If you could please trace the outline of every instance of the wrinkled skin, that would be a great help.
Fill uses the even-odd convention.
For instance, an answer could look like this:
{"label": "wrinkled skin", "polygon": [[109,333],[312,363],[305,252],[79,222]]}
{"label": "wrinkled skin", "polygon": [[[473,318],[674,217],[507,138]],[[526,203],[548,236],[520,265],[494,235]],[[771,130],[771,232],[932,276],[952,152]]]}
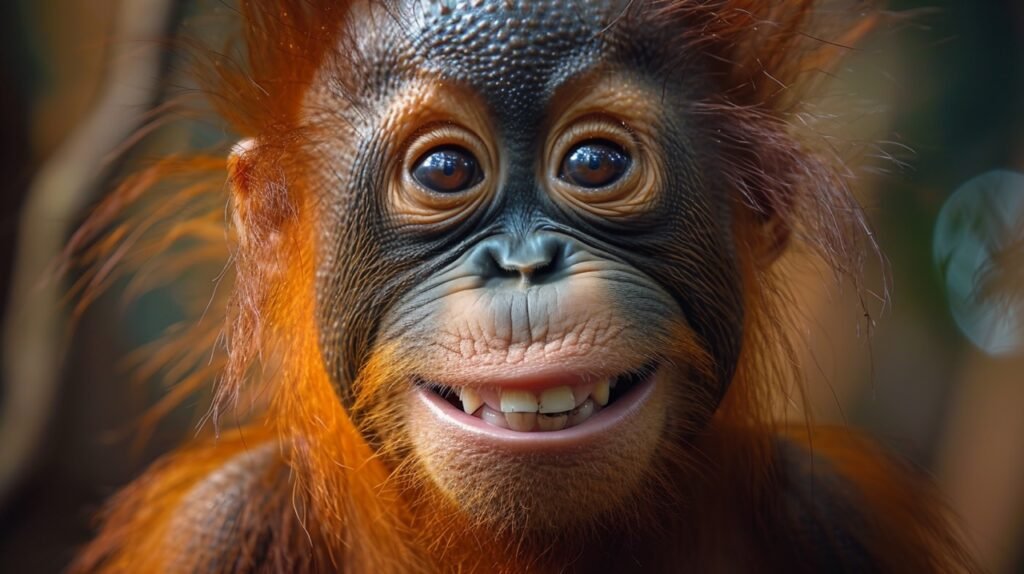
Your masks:
{"label": "wrinkled skin", "polygon": [[676,572],[937,572],[974,570],[939,501],[924,483],[853,434],[775,425],[772,400],[791,374],[773,264],[794,227],[825,251],[845,241],[845,228],[862,221],[833,167],[792,138],[763,76],[774,70],[787,81],[788,57],[799,57],[808,19],[824,8],[811,0],[679,2],[513,0],[423,1],[248,0],[249,52],[262,64],[229,77],[227,99],[256,116],[228,163],[237,243],[235,292],[228,308],[229,358],[220,399],[250,388],[268,404],[246,427],[172,453],[119,495],[75,572],[308,572]]}
{"label": "wrinkled skin", "polygon": [[[702,62],[663,52],[678,32],[625,10],[623,2],[588,2],[585,10],[565,2],[511,3],[489,0],[448,12],[437,3],[404,3],[397,18],[374,9],[362,15],[384,25],[370,34],[355,29],[358,60],[333,63],[364,70],[371,81],[345,93],[332,79],[342,75],[328,64],[308,98],[307,111],[324,132],[344,134],[318,145],[320,200],[326,208],[320,226],[323,249],[317,289],[322,349],[344,400],[352,406],[357,375],[377,346],[388,345],[419,366],[416,373],[386,390],[398,401],[419,380],[456,386],[482,378],[525,376],[551,365],[590,377],[610,377],[655,363],[660,365],[658,398],[644,415],[600,449],[577,458],[496,453],[483,446],[444,440],[444,432],[421,427],[411,414],[403,432],[414,436],[414,449],[437,483],[461,501],[484,489],[513,490],[521,507],[553,509],[565,505],[564,520],[584,520],[581,508],[612,508],[637,485],[661,438],[677,440],[701,426],[728,385],[737,361],[743,313],[733,241],[730,191],[723,188],[713,142],[701,134],[715,128],[687,112],[689,103],[702,96]],[[406,156],[425,130],[441,131],[439,143],[474,141],[484,177],[477,195],[447,209],[416,204]],[[612,197],[566,189],[558,174],[568,142],[615,138],[632,153],[631,176]],[[673,346],[673,334],[688,332],[716,365],[712,373],[697,373]],[[596,483],[616,482],[593,495],[571,485],[581,474]],[[502,516],[507,506],[491,500],[469,510]],[[373,316],[369,337],[344,327],[365,321]],[[364,430],[378,445],[387,431],[370,424]],[[547,488],[525,483],[524,475],[546,476]]]}

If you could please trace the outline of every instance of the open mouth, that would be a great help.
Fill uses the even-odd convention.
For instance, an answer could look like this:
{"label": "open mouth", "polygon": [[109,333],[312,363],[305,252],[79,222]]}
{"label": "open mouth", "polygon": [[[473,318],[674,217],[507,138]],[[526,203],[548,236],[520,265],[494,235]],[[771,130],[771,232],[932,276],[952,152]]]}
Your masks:
{"label": "open mouth", "polygon": [[658,366],[655,362],[643,367],[601,380],[586,380],[570,383],[565,380],[553,380],[528,387],[505,385],[485,385],[447,386],[427,381],[419,381],[425,388],[468,416],[478,419],[492,427],[525,433],[558,431],[578,426],[589,420],[602,410],[611,406],[625,397],[638,386],[652,378]]}

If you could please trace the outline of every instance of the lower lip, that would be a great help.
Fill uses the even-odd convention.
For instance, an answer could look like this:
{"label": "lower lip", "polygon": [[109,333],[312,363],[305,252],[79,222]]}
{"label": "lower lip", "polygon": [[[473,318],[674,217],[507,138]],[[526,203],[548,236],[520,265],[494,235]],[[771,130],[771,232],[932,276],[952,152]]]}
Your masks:
{"label": "lower lip", "polygon": [[658,373],[654,373],[645,380],[639,383],[626,394],[579,425],[558,431],[519,432],[493,426],[474,416],[465,413],[432,391],[418,386],[414,392],[414,408],[418,408],[439,424],[447,427],[450,432],[459,434],[477,443],[490,443],[496,448],[510,449],[518,452],[575,449],[588,446],[629,423],[641,414],[642,409],[650,400],[656,388]]}

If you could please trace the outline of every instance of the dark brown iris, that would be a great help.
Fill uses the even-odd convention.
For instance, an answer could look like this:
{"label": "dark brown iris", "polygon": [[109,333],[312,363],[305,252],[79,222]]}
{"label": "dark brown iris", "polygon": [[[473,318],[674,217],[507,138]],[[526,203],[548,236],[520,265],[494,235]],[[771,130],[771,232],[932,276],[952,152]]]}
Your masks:
{"label": "dark brown iris", "polygon": [[476,160],[471,153],[462,148],[454,146],[448,146],[432,149],[419,158],[412,169],[411,174],[416,181],[425,188],[438,193],[448,194],[461,192],[471,187],[479,181],[482,175]]}
{"label": "dark brown iris", "polygon": [[619,180],[628,170],[631,159],[622,148],[611,142],[603,140],[590,140],[578,144],[571,149],[562,162],[560,177],[571,184],[588,189],[595,189],[609,186]]}

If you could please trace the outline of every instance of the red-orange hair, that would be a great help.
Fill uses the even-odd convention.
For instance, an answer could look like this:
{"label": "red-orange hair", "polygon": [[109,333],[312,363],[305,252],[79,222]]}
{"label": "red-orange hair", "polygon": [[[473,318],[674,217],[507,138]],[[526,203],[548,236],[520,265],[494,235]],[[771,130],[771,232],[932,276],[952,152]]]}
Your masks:
{"label": "red-orange hair", "polygon": [[[121,263],[146,265],[152,256],[170,253],[165,275],[204,258],[231,262],[231,274],[199,327],[206,334],[185,336],[183,344],[164,346],[159,362],[175,355],[196,366],[195,343],[223,345],[218,362],[189,376],[171,401],[201,385],[215,368],[218,372],[213,415],[250,398],[253,435],[280,440],[308,532],[322,563],[344,564],[355,571],[408,571],[410,565],[432,570],[428,549],[455,543],[452,524],[446,525],[448,536],[437,537],[437,524],[425,524],[390,481],[391,473],[362,438],[339,401],[320,355],[315,318],[316,206],[304,182],[306,138],[315,137],[301,115],[304,96],[326,58],[343,58],[350,2],[335,0],[239,0],[243,51],[239,59],[203,51],[198,73],[214,109],[236,135],[258,142],[232,170],[235,230],[224,224],[226,153],[163,160],[135,175],[103,202],[69,247],[89,269],[78,289],[88,294],[108,284],[112,268]],[[643,4],[681,22],[680,50],[700,50],[719,66],[720,91],[713,101],[697,102],[694,110],[721,118],[723,142],[730,151],[732,185],[743,212],[737,225],[748,309],[744,345],[735,381],[713,424],[729,436],[769,436],[724,429],[747,428],[769,429],[775,390],[795,379],[777,281],[755,261],[754,245],[762,241],[753,223],[777,222],[843,273],[858,273],[865,225],[836,156],[800,137],[793,117],[804,91],[877,21],[869,11],[826,39],[815,39],[817,0],[673,0]],[[79,562],[83,570],[138,565],[144,551],[156,556],[161,525],[189,485],[211,469],[212,462],[243,447],[228,439],[221,446],[180,454],[122,495],[103,533]],[[762,438],[731,455],[763,460],[770,456]],[[490,554],[467,552],[457,558],[465,569],[489,566]],[[124,509],[140,504],[156,505],[143,527]],[[385,367],[374,363],[397,357],[384,351],[367,365],[362,376],[371,379]],[[168,245],[188,240],[193,249],[174,252]],[[266,516],[266,522],[286,523],[281,517]],[[146,207],[123,218],[136,204]],[[149,193],[160,200],[140,201]]]}

